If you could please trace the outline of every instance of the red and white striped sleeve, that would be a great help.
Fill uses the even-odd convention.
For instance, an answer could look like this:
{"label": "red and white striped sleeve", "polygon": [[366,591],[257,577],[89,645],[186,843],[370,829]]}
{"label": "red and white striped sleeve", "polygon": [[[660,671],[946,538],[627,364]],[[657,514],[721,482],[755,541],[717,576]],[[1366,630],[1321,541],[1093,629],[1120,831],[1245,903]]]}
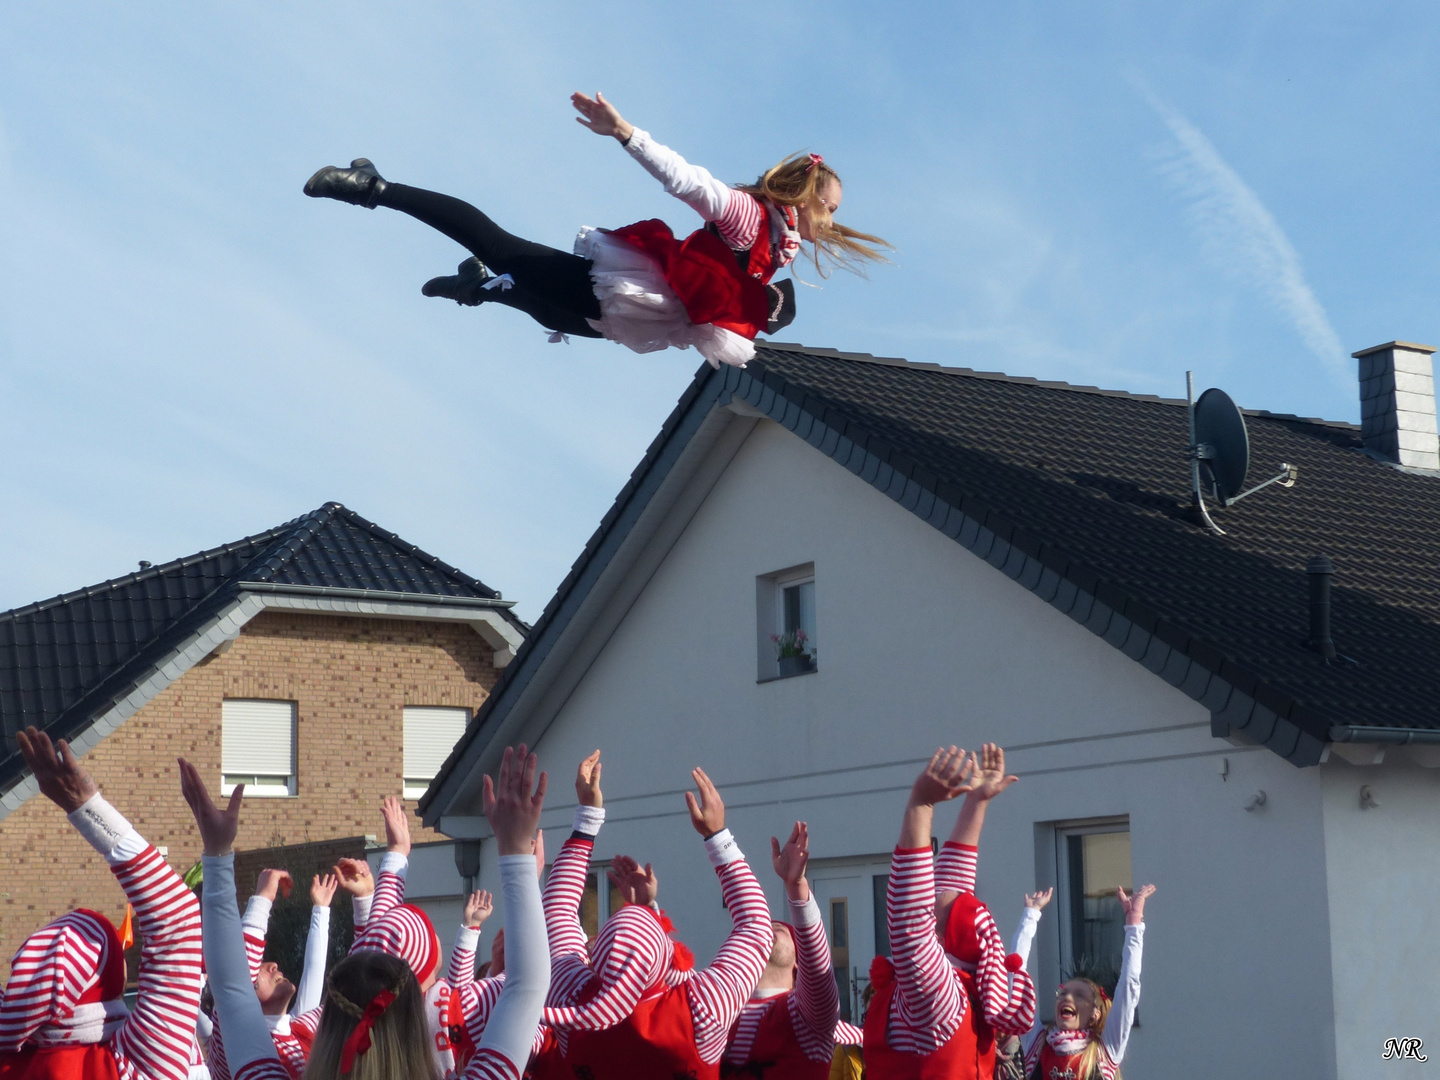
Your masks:
{"label": "red and white striped sleeve", "polygon": [[933,862],[930,848],[907,849],[897,847],[893,854],[887,893],[887,918],[897,987],[888,1026],[890,1048],[913,1053],[930,1053],[950,1040],[963,1018],[967,1001],[935,931]]}
{"label": "red and white striped sleeve", "polygon": [[735,190],[723,212],[714,222],[721,239],[731,248],[738,251],[747,249],[754,245],[768,219],[768,213],[758,198],[747,192]]}
{"label": "red and white striped sleeve", "polygon": [[791,923],[795,931],[797,974],[794,992],[789,995],[788,1006],[794,1031],[805,1055],[813,1061],[829,1061],[833,1055],[835,1027],[840,1017],[840,1001],[831,954],[820,909],[812,896],[804,902],[790,901]]}
{"label": "red and white striped sleeve", "polygon": [[604,809],[577,805],[572,835],[562,847],[552,864],[542,895],[551,961],[569,954],[577,954],[588,962],[588,952],[585,933],[579,917],[579,910],[588,878],[595,839],[604,821]]}
{"label": "red and white striped sleeve", "polygon": [[188,1074],[201,990],[201,921],[198,901],[152,845],[143,840],[126,819],[98,794],[67,816],[75,827],[106,859],[132,907],[142,945],[139,969],[139,989],[135,1008],[120,1027],[111,1043],[122,1078],[138,1076],[156,1080],[185,1080]]}
{"label": "red and white striped sleeve", "polygon": [[475,961],[477,948],[481,933],[480,928],[470,928],[462,923],[458,929],[447,966],[446,981],[454,988],[461,988],[474,982],[476,967]]}
{"label": "red and white striped sleeve", "polygon": [[690,978],[685,984],[692,1015],[697,1049],[702,1062],[717,1063],[723,1057],[730,1030],[759,980],[772,948],[773,934],[768,904],[762,889],[727,828],[706,840],[706,849],[721,881],[723,900],[732,917],[732,930],[710,966]]}
{"label": "red and white striped sleeve", "polygon": [[367,919],[367,923],[378,919],[394,907],[404,903],[408,860],[406,856],[397,852],[387,851],[381,861]]}
{"label": "red and white striped sleeve", "polygon": [[241,922],[250,974],[252,982],[258,977],[263,958],[268,931],[268,923],[273,905],[272,901],[259,895],[252,895],[248,901]]}
{"label": "red and white striped sleeve", "polygon": [[978,862],[978,850],[976,846],[947,841],[941,848],[935,863],[935,888],[937,893],[947,891],[974,894]]}

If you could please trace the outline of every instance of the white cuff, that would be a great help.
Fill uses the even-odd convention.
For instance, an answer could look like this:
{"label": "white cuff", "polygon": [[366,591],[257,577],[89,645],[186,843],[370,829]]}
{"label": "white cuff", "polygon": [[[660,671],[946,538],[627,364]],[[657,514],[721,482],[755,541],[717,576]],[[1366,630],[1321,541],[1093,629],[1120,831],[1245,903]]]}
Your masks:
{"label": "white cuff", "polygon": [[745,858],[742,853],[728,828],[724,828],[705,841],[705,846],[712,865],[718,868]]}
{"label": "white cuff", "polygon": [[352,896],[352,913],[353,923],[357,926],[363,926],[368,924],[373,898],[373,893],[364,896],[358,895]]}
{"label": "white cuff", "polygon": [[793,923],[797,926],[811,926],[820,923],[822,919],[821,912],[812,890],[810,897],[804,901],[788,900]]}
{"label": "white cuff", "polygon": [[402,878],[406,876],[408,868],[408,856],[398,852],[387,851],[381,859],[378,873],[391,872]]}
{"label": "white cuff", "polygon": [[472,928],[462,923],[457,932],[454,944],[454,951],[469,951],[474,952],[477,948],[482,932],[482,928]]}
{"label": "white cuff", "polygon": [[259,895],[252,895],[249,899],[241,921],[242,929],[253,936],[262,938],[267,936],[268,924],[273,904],[271,900]]}
{"label": "white cuff", "polygon": [[1027,921],[1031,923],[1037,923],[1041,920],[1042,913],[1041,909],[1026,906],[1022,914],[1022,921]]}
{"label": "white cuff", "polygon": [[645,155],[650,139],[649,133],[637,127],[633,127],[632,133],[628,140],[623,144],[623,148],[633,157],[640,161],[645,162]]}
{"label": "white cuff", "polygon": [[603,807],[592,807],[578,804],[575,809],[573,830],[582,833],[592,838],[597,835],[605,819],[605,811]]}
{"label": "white cuff", "polygon": [[124,816],[98,792],[81,806],[67,815],[68,819],[77,830],[112,866],[121,864],[143,852],[148,845]]}

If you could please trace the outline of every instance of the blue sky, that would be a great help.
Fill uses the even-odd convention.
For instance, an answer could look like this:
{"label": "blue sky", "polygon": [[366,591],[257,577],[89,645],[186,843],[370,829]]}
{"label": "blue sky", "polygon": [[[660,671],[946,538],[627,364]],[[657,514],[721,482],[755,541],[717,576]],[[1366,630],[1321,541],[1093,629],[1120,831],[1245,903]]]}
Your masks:
{"label": "blue sky", "polygon": [[335,499],[502,590],[535,618],[700,363],[693,352],[637,356],[603,341],[556,345],[519,313],[423,299],[418,287],[466,253],[402,215],[304,199],[299,189],[316,167],[369,155],[387,177],[469,198],[517,234],[567,249],[577,228],[662,216],[686,232],[689,215],[616,147],[572,122],[568,93],[601,89],[632,121],[721,177],[743,181],[794,149],[821,151],[846,180],[843,220],[895,242],[894,265],[800,291],[800,318],[780,337],[815,345],[1177,397],[1187,367],[1249,407],[1357,420],[1352,351],[1393,339],[1440,340],[1435,199],[1439,9],[1424,3],[725,3],[180,4],[18,3],[0,8],[0,610],[256,532]]}

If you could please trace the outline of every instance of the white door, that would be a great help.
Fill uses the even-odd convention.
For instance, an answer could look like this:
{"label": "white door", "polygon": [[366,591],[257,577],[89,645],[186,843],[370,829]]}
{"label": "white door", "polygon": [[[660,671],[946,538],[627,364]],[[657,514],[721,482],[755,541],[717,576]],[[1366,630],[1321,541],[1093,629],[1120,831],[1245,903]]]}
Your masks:
{"label": "white door", "polygon": [[870,964],[877,952],[888,956],[888,936],[885,929],[884,900],[889,870],[889,858],[870,857],[862,859],[818,860],[811,863],[807,874],[824,922],[830,944],[840,998],[842,1020],[859,1025],[862,1021]]}

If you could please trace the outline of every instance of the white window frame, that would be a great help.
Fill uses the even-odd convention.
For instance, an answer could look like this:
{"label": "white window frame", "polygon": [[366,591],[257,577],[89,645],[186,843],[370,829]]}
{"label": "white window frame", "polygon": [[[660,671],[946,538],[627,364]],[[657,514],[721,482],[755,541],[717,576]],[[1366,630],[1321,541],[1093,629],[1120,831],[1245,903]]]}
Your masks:
{"label": "white window frame", "polygon": [[463,719],[456,741],[460,739],[473,716],[471,710],[467,707],[424,705],[405,705],[402,710],[402,798],[407,799],[417,799],[424,795],[444,759],[436,762],[434,770],[427,777],[419,774],[425,770],[408,768],[410,751],[409,742],[406,736],[406,728],[413,713],[418,720],[420,712],[430,712],[452,714],[454,719]]}
{"label": "white window frame", "polygon": [[[221,731],[221,795],[229,796],[239,784],[244,784],[246,797],[267,798],[290,798],[298,796],[298,702],[280,699],[228,698],[222,700]],[[226,761],[224,732],[227,724],[226,712],[239,713],[243,707],[255,705],[289,707],[289,764],[288,775],[275,770],[260,772],[241,771],[238,767],[233,771],[226,771],[226,764],[238,766],[242,763]],[[233,714],[228,722],[236,724],[245,722],[245,717]]]}
{"label": "white window frame", "polygon": [[[1073,900],[1070,883],[1071,872],[1068,841],[1073,837],[1109,833],[1131,833],[1129,815],[1124,816],[1055,823],[1054,838],[1057,927],[1059,934],[1059,953],[1058,962],[1061,973],[1072,970],[1077,958],[1074,953]],[[1133,849],[1132,845],[1132,876],[1133,872]]]}
{"label": "white window frame", "polygon": [[795,586],[816,583],[815,564],[810,562],[756,577],[757,645],[757,682],[765,682],[812,673],[818,670],[818,596],[815,617],[816,626],[810,628],[810,651],[812,662],[808,670],[782,675],[772,635],[783,633],[785,626],[784,598],[786,589]]}

